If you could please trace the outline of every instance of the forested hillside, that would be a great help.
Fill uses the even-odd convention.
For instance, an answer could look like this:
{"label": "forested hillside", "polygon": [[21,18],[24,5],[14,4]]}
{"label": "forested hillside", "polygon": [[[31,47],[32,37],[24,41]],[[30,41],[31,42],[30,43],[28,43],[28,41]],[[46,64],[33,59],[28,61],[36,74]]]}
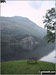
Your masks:
{"label": "forested hillside", "polygon": [[48,54],[54,50],[54,44],[50,43],[47,43],[47,42],[46,38],[45,40],[46,30],[40,27],[33,22],[27,18],[18,16],[13,16],[15,17],[0,17],[1,32],[1,55],[2,61],[15,60],[22,59],[26,59],[38,57],[36,58],[39,59],[44,56]]}

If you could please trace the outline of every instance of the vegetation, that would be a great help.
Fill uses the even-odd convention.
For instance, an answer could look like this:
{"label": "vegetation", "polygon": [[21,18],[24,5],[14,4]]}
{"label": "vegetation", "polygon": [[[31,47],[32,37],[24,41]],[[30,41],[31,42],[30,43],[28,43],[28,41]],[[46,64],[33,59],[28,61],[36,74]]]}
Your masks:
{"label": "vegetation", "polygon": [[0,0],[1,3],[7,2],[4,0]]}
{"label": "vegetation", "polygon": [[55,64],[49,62],[39,61],[38,59],[37,63],[33,64],[35,63],[32,64],[28,63],[27,64],[28,60],[21,60],[17,61],[12,61],[2,62],[1,65],[1,73],[4,74],[40,74],[40,70],[55,70]]}
{"label": "vegetation", "polygon": [[50,8],[52,9],[48,10],[45,16],[45,19],[43,23],[45,23],[45,27],[47,28],[47,33],[46,37],[49,43],[50,42],[54,42],[55,40],[55,31],[56,19],[55,21],[56,17],[56,12],[55,8]]}

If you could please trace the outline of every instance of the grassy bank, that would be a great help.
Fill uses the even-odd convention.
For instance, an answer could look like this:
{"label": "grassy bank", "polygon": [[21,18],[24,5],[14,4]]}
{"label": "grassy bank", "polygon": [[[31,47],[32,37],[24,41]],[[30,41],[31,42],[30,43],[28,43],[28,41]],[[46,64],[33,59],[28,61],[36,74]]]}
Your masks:
{"label": "grassy bank", "polygon": [[41,61],[37,61],[37,63],[28,63],[27,60],[20,60],[18,61],[12,61],[2,62],[1,65],[1,73],[4,74],[39,74],[40,72],[40,70],[55,70],[55,64],[48,62]]}

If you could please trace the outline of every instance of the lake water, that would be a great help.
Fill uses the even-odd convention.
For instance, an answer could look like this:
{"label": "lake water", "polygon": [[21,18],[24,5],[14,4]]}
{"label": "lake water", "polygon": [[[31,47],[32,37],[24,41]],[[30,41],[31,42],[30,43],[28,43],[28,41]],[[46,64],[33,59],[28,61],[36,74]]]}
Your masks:
{"label": "lake water", "polygon": [[56,58],[55,52],[56,54],[56,50],[55,50],[46,56],[40,59],[40,61],[45,61],[49,62],[56,63],[56,59],[55,56]]}

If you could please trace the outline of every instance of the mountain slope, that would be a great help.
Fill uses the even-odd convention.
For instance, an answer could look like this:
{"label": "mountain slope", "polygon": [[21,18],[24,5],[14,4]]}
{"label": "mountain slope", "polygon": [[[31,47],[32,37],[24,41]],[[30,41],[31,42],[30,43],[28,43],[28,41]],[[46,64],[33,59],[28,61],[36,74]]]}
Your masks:
{"label": "mountain slope", "polygon": [[31,21],[27,18],[16,16],[12,17],[0,17],[1,32],[1,55],[2,61],[9,60],[25,59],[27,59],[33,57],[37,57],[39,59],[44,56],[48,54],[53,51],[54,47],[54,44],[50,43],[47,43],[46,39],[45,41],[46,30],[40,27]]}

